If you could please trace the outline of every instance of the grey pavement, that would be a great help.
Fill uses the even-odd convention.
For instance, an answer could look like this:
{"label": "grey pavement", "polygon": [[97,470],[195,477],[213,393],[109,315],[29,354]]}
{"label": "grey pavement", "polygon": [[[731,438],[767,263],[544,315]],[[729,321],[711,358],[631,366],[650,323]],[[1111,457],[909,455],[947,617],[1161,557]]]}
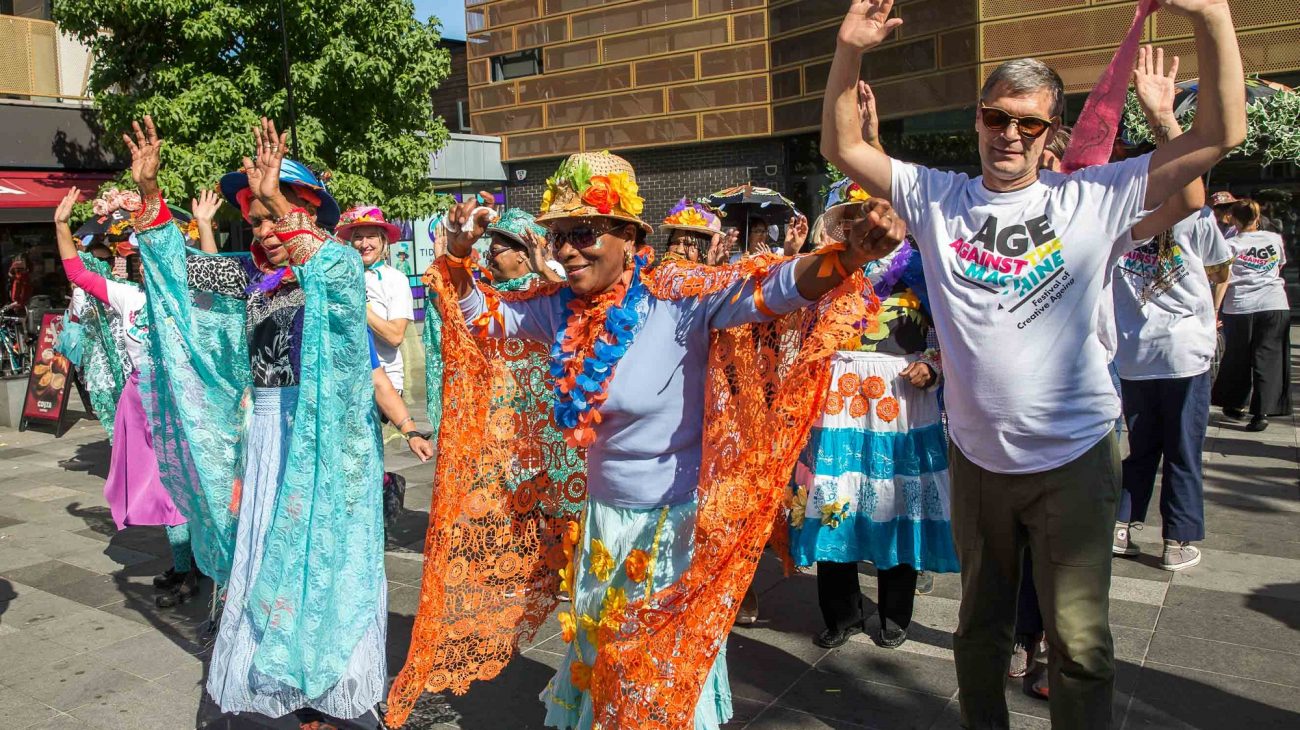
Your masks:
{"label": "grey pavement", "polygon": [[[60,440],[48,432],[0,429],[0,728],[219,729],[296,728],[291,720],[223,716],[202,695],[209,596],[169,611],[154,607],[151,579],[170,564],[165,536],[158,527],[115,531],[101,492],[110,452],[103,431],[93,420],[81,420]],[[1205,504],[1209,530],[1201,566],[1176,574],[1159,570],[1160,530],[1157,522],[1134,534],[1144,553],[1114,562],[1111,617],[1119,663],[1114,708],[1116,728],[1300,728],[1300,446],[1295,418],[1275,419],[1267,433],[1251,434],[1215,414],[1205,448]],[[732,632],[728,652],[737,715],[727,728],[958,728],[959,724],[951,633],[955,626],[961,590],[956,575],[937,575],[933,595],[918,597],[911,638],[900,650],[879,649],[860,635],[840,649],[825,651],[810,642],[820,625],[813,575],[782,578],[775,560],[767,558],[755,581],[763,609],[758,626]],[[466,696],[424,696],[408,728],[540,728],[544,710],[536,698],[559,662],[563,646],[553,619],[495,681],[476,685]],[[389,672],[401,668],[418,599],[423,532],[430,495],[430,470],[414,461],[399,442],[389,443],[389,467],[408,478],[407,509],[385,559],[390,589]],[[1007,689],[1014,728],[1049,728],[1047,703],[1027,698],[1013,682]],[[874,578],[865,566],[861,578],[868,597],[874,596]]]}

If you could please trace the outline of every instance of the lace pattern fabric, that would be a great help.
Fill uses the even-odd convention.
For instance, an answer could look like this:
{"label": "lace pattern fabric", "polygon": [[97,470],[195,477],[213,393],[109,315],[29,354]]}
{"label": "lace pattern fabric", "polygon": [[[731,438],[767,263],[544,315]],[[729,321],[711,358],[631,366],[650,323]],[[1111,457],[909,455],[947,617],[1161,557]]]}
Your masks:
{"label": "lace pattern fabric", "polygon": [[[253,661],[257,671],[310,697],[319,697],[343,677],[353,649],[374,623],[384,584],[382,553],[382,467],[365,333],[363,268],[358,253],[346,247],[321,245],[315,255],[295,269],[304,297],[299,396],[283,479],[267,529],[265,548],[255,582],[248,588],[247,613],[258,642]],[[154,431],[164,483],[191,524],[199,567],[221,583],[229,583],[244,446],[242,437],[250,384],[245,301],[214,293],[197,296],[189,290],[184,243],[165,208],[157,221],[140,233],[154,326],[149,345],[163,365],[147,390],[156,405]]]}
{"label": "lace pattern fabric", "polygon": [[[705,409],[704,455],[693,559],[678,580],[630,603],[601,628],[591,682],[595,724],[602,727],[690,728],[697,701],[775,523],[783,520],[787,478],[826,393],[835,348],[869,322],[878,302],[864,295],[860,272],[812,307],[772,321],[712,332]],[[400,726],[422,690],[465,693],[473,681],[497,677],[523,638],[531,636],[554,608],[558,571],[567,564],[561,539],[565,526],[539,508],[545,485],[533,484],[508,492],[522,440],[513,407],[517,385],[504,364],[490,359],[468,331],[444,261],[436,262],[426,277],[443,322],[442,420],[457,427],[441,434],[420,604],[407,663],[390,691],[388,722]],[[777,257],[760,257],[729,267],[700,267],[672,261],[644,275],[651,294],[664,299],[683,299],[717,292],[744,279],[760,280]],[[770,449],[753,449],[745,434],[764,433]],[[524,293],[503,293],[499,296],[543,296],[554,291],[539,287]]]}

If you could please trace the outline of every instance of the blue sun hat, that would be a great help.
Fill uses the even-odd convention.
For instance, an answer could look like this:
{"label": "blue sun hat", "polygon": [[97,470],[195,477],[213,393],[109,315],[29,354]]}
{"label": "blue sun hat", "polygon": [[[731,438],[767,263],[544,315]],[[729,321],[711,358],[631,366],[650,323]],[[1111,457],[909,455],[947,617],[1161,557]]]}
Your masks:
{"label": "blue sun hat", "polygon": [[[312,201],[317,207],[317,224],[323,228],[332,231],[340,219],[341,210],[337,202],[328,191],[324,183],[305,164],[285,158],[281,163],[281,181],[307,193],[306,198],[316,197],[320,202]],[[246,205],[240,203],[240,192],[248,189],[249,185],[246,173],[242,171],[234,171],[223,176],[220,181],[220,190],[229,204],[246,213]]]}

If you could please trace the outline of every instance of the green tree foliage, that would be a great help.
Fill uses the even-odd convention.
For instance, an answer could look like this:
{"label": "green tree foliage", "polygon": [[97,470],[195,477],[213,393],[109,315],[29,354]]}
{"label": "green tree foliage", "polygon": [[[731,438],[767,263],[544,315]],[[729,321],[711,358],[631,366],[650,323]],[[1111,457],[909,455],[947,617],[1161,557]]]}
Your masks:
{"label": "green tree foliage", "polygon": [[[1247,136],[1244,142],[1229,154],[1234,157],[1258,157],[1263,167],[1278,162],[1300,163],[1300,92],[1284,91],[1256,100],[1247,107]],[[1134,92],[1130,90],[1124,113],[1123,121],[1133,142],[1151,143],[1154,138]],[[1195,116],[1194,106],[1178,118],[1184,129],[1190,128]]]}
{"label": "green tree foliage", "polygon": [[[288,121],[278,6],[274,0],[55,0],[53,10],[58,26],[91,47],[95,60],[89,84],[103,125],[120,148],[120,133],[134,120],[151,113],[164,139],[161,185],[169,198],[186,203],[202,187],[210,187],[252,150],[251,129],[260,116],[269,116],[286,129]],[[390,217],[414,218],[444,207],[426,179],[430,154],[444,145],[448,133],[442,121],[432,115],[431,93],[450,72],[449,52],[440,46],[437,20],[417,21],[411,0],[285,0],[296,110],[298,156],[316,170],[331,170],[330,188],[342,205],[365,203],[382,205]]]}

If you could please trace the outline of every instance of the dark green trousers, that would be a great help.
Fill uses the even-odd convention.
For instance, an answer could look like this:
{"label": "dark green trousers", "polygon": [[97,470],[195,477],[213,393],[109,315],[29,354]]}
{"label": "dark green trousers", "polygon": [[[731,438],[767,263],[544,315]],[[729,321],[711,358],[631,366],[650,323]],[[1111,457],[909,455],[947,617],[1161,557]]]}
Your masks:
{"label": "dark green trousers", "polygon": [[1050,710],[1053,730],[1110,728],[1114,677],[1114,650],[1108,619],[1112,532],[1120,483],[1120,462],[1116,437],[1112,432],[1073,462],[1043,473],[1012,475],[994,473],[974,465],[954,446],[950,447],[952,527],[960,559],[963,594],[954,646],[963,727],[977,729],[1010,727],[1005,693],[1024,549],[1029,549],[1050,652],[1049,668]]}

